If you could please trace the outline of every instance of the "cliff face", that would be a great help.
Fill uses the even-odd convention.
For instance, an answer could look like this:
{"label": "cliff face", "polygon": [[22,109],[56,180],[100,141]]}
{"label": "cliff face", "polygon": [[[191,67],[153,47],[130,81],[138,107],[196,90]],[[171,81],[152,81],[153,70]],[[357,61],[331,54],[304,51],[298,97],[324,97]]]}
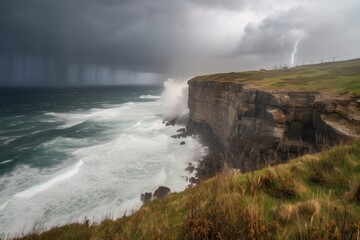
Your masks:
{"label": "cliff face", "polygon": [[189,99],[190,119],[188,127],[196,132],[201,133],[201,129],[210,128],[217,139],[227,161],[232,167],[239,168],[243,171],[262,167],[269,164],[275,164],[305,153],[318,151],[327,146],[332,146],[340,142],[360,138],[360,118],[358,114],[360,109],[360,102],[350,99],[343,99],[328,95],[312,92],[299,92],[264,90],[257,90],[251,87],[240,83],[210,81],[193,79],[188,82],[189,86]]}

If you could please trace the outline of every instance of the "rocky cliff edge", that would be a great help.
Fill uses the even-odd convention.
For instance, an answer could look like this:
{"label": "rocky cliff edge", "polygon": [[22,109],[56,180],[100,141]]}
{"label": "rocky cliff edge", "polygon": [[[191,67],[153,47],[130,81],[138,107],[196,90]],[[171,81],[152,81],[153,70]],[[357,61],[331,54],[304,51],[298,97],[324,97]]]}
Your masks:
{"label": "rocky cliff edge", "polygon": [[280,163],[303,154],[319,151],[325,147],[331,146],[360,137],[360,100],[354,97],[339,97],[338,95],[307,91],[267,90],[258,90],[253,86],[236,82],[226,81],[207,80],[194,78],[188,82],[189,88],[189,97],[188,104],[190,111],[190,119],[187,127],[193,131],[201,134],[202,129],[210,129],[214,135],[222,150],[225,159],[232,167],[239,168],[243,171],[260,168],[264,166]]}

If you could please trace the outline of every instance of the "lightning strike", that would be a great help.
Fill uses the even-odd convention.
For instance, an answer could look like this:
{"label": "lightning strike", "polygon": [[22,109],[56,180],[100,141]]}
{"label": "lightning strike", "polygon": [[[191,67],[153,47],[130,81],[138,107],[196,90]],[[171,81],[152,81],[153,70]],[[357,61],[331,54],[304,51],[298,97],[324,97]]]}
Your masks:
{"label": "lightning strike", "polygon": [[294,67],[295,62],[295,58],[296,54],[298,51],[298,45],[301,40],[301,38],[300,38],[297,40],[296,41],[294,45],[293,51],[291,55],[291,63],[290,67]]}

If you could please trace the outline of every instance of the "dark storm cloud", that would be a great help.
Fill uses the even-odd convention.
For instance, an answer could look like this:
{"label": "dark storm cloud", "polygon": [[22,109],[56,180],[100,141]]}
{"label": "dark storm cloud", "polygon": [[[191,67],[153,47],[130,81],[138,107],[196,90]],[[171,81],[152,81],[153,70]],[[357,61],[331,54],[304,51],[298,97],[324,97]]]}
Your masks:
{"label": "dark storm cloud", "polygon": [[[337,54],[354,51],[359,41],[359,4],[357,0],[342,1],[278,0],[267,1],[237,0],[214,1],[188,0],[180,1],[170,0],[0,0],[0,76],[16,75],[17,84],[23,84],[22,77],[30,75],[35,79],[39,76],[57,78],[56,82],[74,83],[76,76],[86,84],[88,78],[96,79],[89,82],[95,83],[98,76],[114,76],[116,71],[178,75],[187,75],[242,70],[250,68],[257,68],[277,62],[287,61],[295,41],[300,38],[298,58],[321,58],[325,55]],[[29,85],[35,80],[28,80]],[[40,85],[42,80],[37,80]]]}
{"label": "dark storm cloud", "polygon": [[171,51],[177,36],[173,29],[177,24],[174,20],[181,22],[181,14],[183,6],[165,1],[159,1],[153,5],[148,1],[132,1],[68,0],[35,0],[31,1],[13,0],[0,1],[1,16],[0,21],[0,32],[1,36],[0,45],[1,51],[13,52],[59,58],[71,61],[101,64],[116,64],[132,70],[153,71],[163,71],[169,61],[167,52]]}
{"label": "dark storm cloud", "polygon": [[360,5],[358,1],[349,1],[345,4],[335,1],[318,1],[303,1],[301,4],[274,12],[265,18],[258,24],[249,23],[244,30],[244,35],[238,45],[237,50],[232,56],[253,55],[260,57],[259,61],[264,63],[272,60],[276,64],[280,63],[289,64],[291,52],[292,52],[296,41],[299,41],[299,52],[297,53],[299,62],[306,61],[313,59],[318,61],[326,57],[337,56],[360,52],[360,47],[356,42],[360,40],[360,32],[358,27],[360,22],[360,17],[358,13],[360,9]]}

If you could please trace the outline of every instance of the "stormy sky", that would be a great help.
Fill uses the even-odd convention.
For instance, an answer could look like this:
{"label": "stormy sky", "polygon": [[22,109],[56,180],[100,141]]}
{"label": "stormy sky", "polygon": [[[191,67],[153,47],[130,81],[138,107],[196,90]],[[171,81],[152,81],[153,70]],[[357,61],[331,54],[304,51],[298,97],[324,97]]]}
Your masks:
{"label": "stormy sky", "polygon": [[0,85],[20,86],[25,85],[51,85],[148,84],[159,83],[169,77],[187,77],[203,74],[266,68],[283,65],[291,65],[291,57],[296,41],[298,49],[292,64],[329,59],[336,56],[360,57],[360,0],[221,0],[84,0],[0,0]]}

